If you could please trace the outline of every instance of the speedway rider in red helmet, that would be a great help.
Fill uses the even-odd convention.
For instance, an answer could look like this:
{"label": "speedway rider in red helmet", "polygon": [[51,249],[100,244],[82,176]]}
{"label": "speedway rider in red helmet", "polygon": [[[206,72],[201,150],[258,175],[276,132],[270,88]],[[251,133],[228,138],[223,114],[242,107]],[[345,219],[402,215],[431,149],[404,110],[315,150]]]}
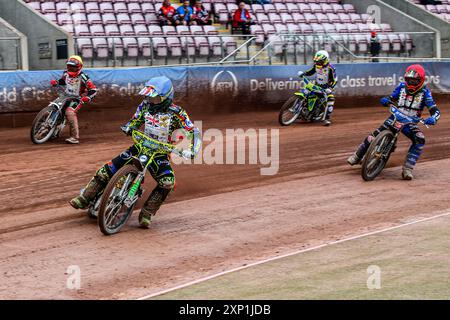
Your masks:
{"label": "speedway rider in red helmet", "polygon": [[[434,101],[430,91],[425,85],[425,70],[421,65],[416,64],[408,67],[404,75],[404,81],[399,84],[390,97],[383,97],[380,101],[383,106],[391,106],[391,101],[396,103],[400,111],[410,116],[421,117],[423,109],[427,108],[431,116],[424,120],[425,125],[435,125],[440,117],[440,112]],[[413,176],[412,172],[417,161],[422,153],[425,142],[425,138],[423,133],[417,124],[410,123],[405,125],[401,130],[403,134],[409,138],[412,142],[403,166],[402,174],[402,178],[406,180],[411,180]],[[360,163],[366,152],[371,142],[381,131],[389,129],[393,123],[394,119],[392,114],[381,126],[365,139],[354,154],[349,157],[347,161],[351,166]]]}
{"label": "speedway rider in red helmet", "polygon": [[74,55],[67,60],[66,65],[67,69],[59,80],[51,80],[51,85],[54,86],[60,85],[65,87],[65,94],[68,96],[73,96],[73,99],[68,100],[65,113],[67,119],[70,127],[70,138],[64,140],[68,143],[75,144],[79,144],[79,132],[77,114],[82,104],[90,102],[97,93],[97,88],[89,78],[82,70],[83,62],[81,57]]}

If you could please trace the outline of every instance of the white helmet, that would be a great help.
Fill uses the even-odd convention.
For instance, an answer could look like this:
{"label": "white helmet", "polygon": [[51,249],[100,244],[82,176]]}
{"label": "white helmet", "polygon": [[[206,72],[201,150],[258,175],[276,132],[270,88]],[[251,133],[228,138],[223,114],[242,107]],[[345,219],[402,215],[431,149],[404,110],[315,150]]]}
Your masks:
{"label": "white helmet", "polygon": [[323,50],[320,50],[316,52],[316,53],[313,60],[315,65],[320,68],[327,65],[329,62],[329,55],[327,51]]}

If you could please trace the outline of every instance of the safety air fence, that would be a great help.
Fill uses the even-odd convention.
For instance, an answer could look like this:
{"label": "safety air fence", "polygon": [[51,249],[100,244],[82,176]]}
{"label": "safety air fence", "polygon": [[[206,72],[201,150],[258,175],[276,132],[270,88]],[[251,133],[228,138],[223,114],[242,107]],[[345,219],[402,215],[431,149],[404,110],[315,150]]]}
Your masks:
{"label": "safety air fence", "polygon": [[[309,67],[304,65],[292,66],[214,66],[156,67],[125,69],[84,69],[100,90],[92,107],[110,105],[120,106],[127,102],[129,98],[136,98],[136,94],[148,79],[157,76],[167,76],[175,83],[176,99],[180,99],[188,108],[190,103],[198,103],[206,108],[225,103],[232,105],[231,111],[245,110],[246,105],[260,105],[281,103],[302,86],[301,80],[296,76],[299,70],[306,71]],[[28,71],[0,72],[0,113],[8,113],[38,111],[56,96],[49,85],[50,79],[58,79],[63,71],[53,70],[51,71]],[[335,64],[338,80],[335,96],[387,96],[401,80],[408,63],[359,63],[357,64]],[[427,62],[422,64],[426,70],[428,87],[435,93],[450,93],[450,62]]]}

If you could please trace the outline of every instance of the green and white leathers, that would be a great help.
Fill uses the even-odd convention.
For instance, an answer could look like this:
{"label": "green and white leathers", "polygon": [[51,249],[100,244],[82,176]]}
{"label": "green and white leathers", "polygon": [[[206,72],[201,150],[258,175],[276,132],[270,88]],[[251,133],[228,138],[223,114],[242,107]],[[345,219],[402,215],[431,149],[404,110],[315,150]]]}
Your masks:
{"label": "green and white leathers", "polygon": [[[172,143],[176,140],[172,136],[177,129],[182,129],[190,142],[189,148],[183,150],[183,158],[194,158],[201,148],[200,131],[194,126],[185,110],[173,103],[173,87],[171,81],[166,77],[156,77],[147,82],[145,88],[139,93],[145,97],[143,102],[138,107],[132,119],[121,128],[124,132],[131,135],[133,130],[137,130],[144,125],[144,133],[151,138],[166,143]],[[157,185],[143,206],[139,219],[142,226],[148,226],[151,218],[157,211],[175,185],[175,176],[171,166],[169,156],[162,154],[154,157],[148,168],[153,178],[157,181]],[[132,157],[140,153],[133,144],[132,146],[100,168],[83,191],[81,195],[71,200],[70,204],[77,209],[87,207],[97,193],[103,190],[111,177],[122,167],[130,161]]]}

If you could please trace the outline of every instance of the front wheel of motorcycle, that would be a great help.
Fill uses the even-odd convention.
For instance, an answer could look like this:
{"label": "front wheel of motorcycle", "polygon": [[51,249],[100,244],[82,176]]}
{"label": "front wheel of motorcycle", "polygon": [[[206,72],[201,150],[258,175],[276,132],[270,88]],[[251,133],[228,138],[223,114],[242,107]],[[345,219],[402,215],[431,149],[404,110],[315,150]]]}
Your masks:
{"label": "front wheel of motorcycle", "polygon": [[47,106],[39,112],[33,121],[31,128],[30,135],[31,141],[35,144],[42,144],[46,142],[51,138],[54,133],[56,129],[56,122],[53,118],[58,110],[53,106]]}
{"label": "front wheel of motorcycle", "polygon": [[361,170],[362,178],[366,181],[371,181],[375,179],[381,172],[384,168],[389,158],[393,148],[388,148],[394,138],[394,134],[389,130],[385,130],[380,133],[371,143],[367,151],[362,164],[362,172]]}
{"label": "front wheel of motorcycle", "polygon": [[107,185],[103,193],[98,214],[98,222],[101,232],[106,235],[111,235],[117,233],[126,223],[133,211],[136,201],[129,207],[125,206],[125,201],[133,184],[133,182],[139,173],[138,169],[132,165],[126,165],[116,172]]}
{"label": "front wheel of motorcycle", "polygon": [[280,124],[280,125],[285,126],[291,125],[299,116],[302,110],[303,98],[297,96],[293,96],[287,100],[281,108],[279,114],[278,120]]}

